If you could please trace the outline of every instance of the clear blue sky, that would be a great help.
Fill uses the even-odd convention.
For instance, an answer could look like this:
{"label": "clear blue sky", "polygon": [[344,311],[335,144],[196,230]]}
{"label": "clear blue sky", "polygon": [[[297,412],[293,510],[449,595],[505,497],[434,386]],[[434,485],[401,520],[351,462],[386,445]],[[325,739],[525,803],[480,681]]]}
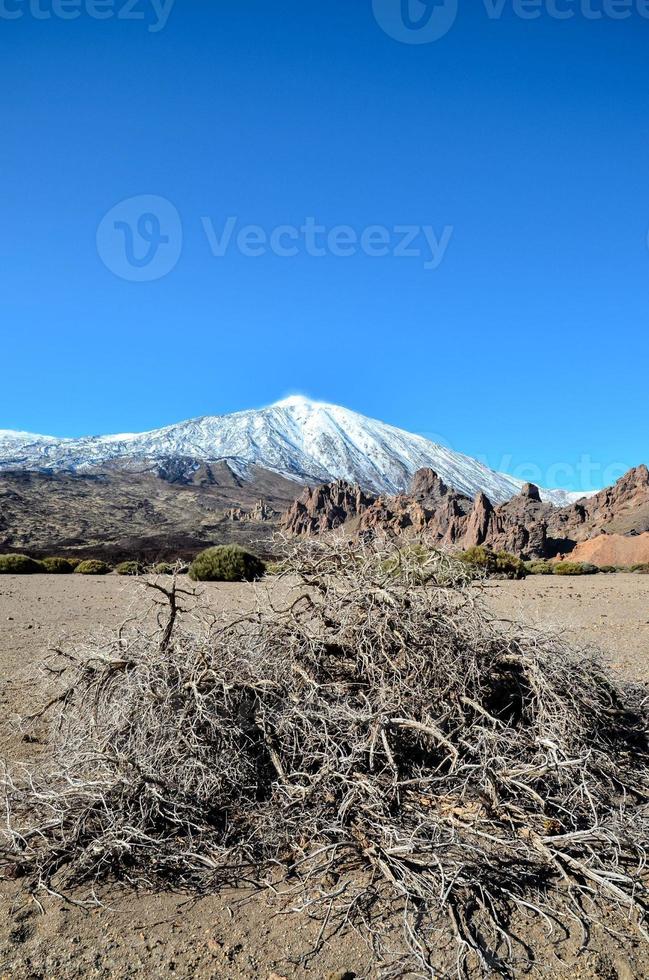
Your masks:
{"label": "clear blue sky", "polygon": [[[649,21],[634,9],[629,20],[587,18],[576,1],[574,18],[523,20],[507,1],[500,18],[489,18],[482,0],[461,0],[453,28],[436,42],[413,44],[393,39],[379,24],[399,0],[367,0],[177,0],[162,30],[149,0],[137,0],[146,20],[126,20],[125,0],[113,0],[124,16],[97,20],[82,0],[78,19],[35,16],[53,0],[1,0],[2,9],[23,16],[0,20],[0,144],[2,372],[0,426],[63,435],[143,430],[189,417],[264,405],[294,391],[340,404],[424,434],[518,474],[525,462],[538,466],[546,482],[584,489],[601,484],[604,469],[649,461],[647,430],[649,269]],[[359,236],[370,226],[428,225],[439,236],[452,227],[450,242],[437,269],[423,268],[428,256],[309,255],[300,240],[297,256],[245,255],[234,245],[218,258],[211,251],[202,219],[209,218],[218,236],[229,216],[268,230],[314,218],[327,229],[349,224]],[[129,281],[107,268],[102,218],[121,201],[142,195],[162,196],[176,208],[182,221],[182,246],[172,226],[176,265],[154,281]],[[585,454],[595,467],[590,479],[577,464]],[[108,232],[127,242],[110,215]],[[420,0],[411,0],[414,14],[425,12]]]}

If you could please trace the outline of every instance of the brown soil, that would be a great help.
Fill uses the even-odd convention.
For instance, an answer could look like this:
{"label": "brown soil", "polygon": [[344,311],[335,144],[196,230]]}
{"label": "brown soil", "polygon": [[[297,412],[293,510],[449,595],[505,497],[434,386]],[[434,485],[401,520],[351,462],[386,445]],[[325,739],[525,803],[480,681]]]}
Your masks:
{"label": "brown soil", "polygon": [[[286,908],[267,894],[237,892],[193,901],[186,895],[134,893],[112,886],[100,896],[107,907],[90,913],[50,898],[45,901],[46,914],[42,915],[17,882],[0,882],[0,978],[164,977],[279,978],[378,977],[371,953],[357,934],[349,932],[329,940],[324,950],[306,963],[299,961],[316,943],[320,926],[303,915],[276,914]],[[130,614],[145,607],[140,583],[130,579],[40,575],[28,577],[0,576],[0,717],[8,722],[42,704],[50,683],[45,676],[33,683],[34,669],[49,646],[64,636],[78,639],[105,629],[112,630]],[[498,616],[507,619],[525,618],[602,646],[613,667],[633,679],[649,682],[649,577],[618,574],[575,580],[535,577],[522,582],[488,583],[484,588],[487,601]],[[649,963],[642,950],[621,947],[596,935],[591,950],[578,956],[572,943],[531,976],[556,977],[595,977],[624,980],[649,975]],[[205,598],[217,609],[240,609],[255,601],[254,588],[246,585],[204,586]],[[0,752],[14,764],[20,761],[35,762],[45,750],[43,729],[40,742],[24,741],[16,734],[4,738]]]}
{"label": "brown soil", "polygon": [[601,649],[612,668],[630,680],[649,684],[649,576],[634,574],[599,575],[578,577],[531,576],[522,581],[490,582],[484,586],[488,604],[499,617],[511,620],[524,620],[566,635],[576,643],[589,645]]}
{"label": "brown soil", "polygon": [[601,567],[611,566],[628,568],[641,563],[649,563],[649,533],[644,533],[639,535],[629,536],[614,534],[601,535],[580,543],[576,547],[570,554],[565,556],[566,560],[578,562],[588,562]]}

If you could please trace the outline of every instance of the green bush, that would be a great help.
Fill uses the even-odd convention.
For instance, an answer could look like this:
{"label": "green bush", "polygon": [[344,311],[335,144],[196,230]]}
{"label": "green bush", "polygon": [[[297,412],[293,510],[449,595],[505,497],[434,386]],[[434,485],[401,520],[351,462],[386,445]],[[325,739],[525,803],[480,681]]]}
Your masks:
{"label": "green bush", "polygon": [[527,573],[533,575],[550,575],[554,574],[554,568],[551,562],[540,560],[526,562],[525,566]]}
{"label": "green bush", "polygon": [[94,560],[85,560],[80,562],[75,569],[75,573],[85,575],[105,575],[111,572],[110,566],[106,563],[100,560]]}
{"label": "green bush", "polygon": [[527,570],[524,562],[515,556],[504,551],[495,552],[484,546],[476,546],[465,551],[458,556],[461,561],[488,575],[496,575],[512,579],[520,579],[526,576]]}
{"label": "green bush", "polygon": [[600,567],[591,563],[586,562],[582,564],[582,574],[587,575],[592,575],[600,573]]}
{"label": "green bush", "polygon": [[76,559],[71,559],[59,557],[47,557],[41,561],[44,571],[50,574],[72,574],[79,563]]}
{"label": "green bush", "polygon": [[493,557],[493,552],[482,546],[475,546],[459,554],[457,558],[461,561],[478,568],[482,568],[486,571],[489,567]]}
{"label": "green bush", "polygon": [[175,569],[173,564],[162,562],[153,566],[152,571],[154,574],[161,575],[172,575]]}
{"label": "green bush", "polygon": [[616,566],[608,565],[607,566],[603,566],[599,569],[601,573],[606,574],[612,574],[616,573],[622,569]]}
{"label": "green bush", "polygon": [[521,579],[525,578],[527,573],[524,562],[519,558],[511,554],[504,551],[499,551],[496,555],[496,572],[512,579]]}
{"label": "green bush", "polygon": [[649,563],[642,563],[631,566],[630,571],[633,573],[645,574],[649,574]]}
{"label": "green bush", "polygon": [[589,563],[584,563],[564,561],[558,563],[554,566],[555,574],[565,576],[573,576],[590,575],[599,573],[600,569],[596,566]]}
{"label": "green bush", "polygon": [[0,555],[0,574],[32,574],[44,571],[43,565],[39,562],[25,555],[19,554],[8,554],[6,555]]}
{"label": "green bush", "polygon": [[574,576],[582,574],[582,567],[580,563],[577,563],[564,561],[555,564],[554,569],[554,574],[562,576]]}
{"label": "green bush", "polygon": [[199,554],[194,560],[189,569],[190,578],[195,581],[220,581],[231,582],[250,581],[260,578],[265,572],[265,565],[263,561],[253,554],[237,545],[224,545],[207,549]]}
{"label": "green bush", "polygon": [[269,576],[277,576],[281,575],[284,571],[286,566],[284,562],[280,561],[276,561],[270,562],[266,565],[266,570],[265,574]]}
{"label": "green bush", "polygon": [[119,576],[138,576],[144,572],[144,568],[138,561],[126,561],[117,565],[114,570]]}

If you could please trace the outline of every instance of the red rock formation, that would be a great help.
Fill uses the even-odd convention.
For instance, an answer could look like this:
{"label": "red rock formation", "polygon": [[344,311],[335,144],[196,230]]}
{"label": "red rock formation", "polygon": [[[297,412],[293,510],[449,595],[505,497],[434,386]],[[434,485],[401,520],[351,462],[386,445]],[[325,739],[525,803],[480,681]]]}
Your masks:
{"label": "red rock formation", "polygon": [[351,485],[342,480],[334,483],[322,485],[314,489],[307,488],[302,495],[283,516],[282,525],[288,532],[296,534],[318,534],[338,527],[363,513],[377,499],[363,492],[360,487]]}
{"label": "red rock formation", "polygon": [[415,474],[409,494],[392,497],[381,497],[361,515],[360,530],[368,530],[380,528],[398,533],[409,529],[416,531],[426,530],[429,537],[441,546],[451,547],[462,537],[467,516],[473,505],[471,499],[451,489],[431,469],[422,469]]}
{"label": "red rock formation", "polygon": [[484,493],[479,493],[475,499],[473,507],[463,534],[463,543],[467,548],[482,545],[488,540],[491,525],[493,518],[493,507],[491,503]]}
{"label": "red rock formation", "polygon": [[225,512],[226,518],[233,522],[249,522],[258,523],[271,521],[280,516],[278,512],[274,510],[261,498],[249,512],[241,508],[231,508]]}
{"label": "red rock formation", "polygon": [[616,534],[606,535],[599,535],[578,544],[571,553],[560,556],[570,561],[590,563],[602,567],[610,566],[623,567],[630,567],[637,564],[649,564],[649,533],[625,536]]}
{"label": "red rock formation", "polygon": [[558,540],[569,539],[575,542],[586,540],[601,533],[640,534],[649,531],[649,469],[643,465],[631,470],[612,486],[589,498],[585,498],[566,508],[551,509],[547,519],[549,535]]}
{"label": "red rock formation", "polygon": [[566,508],[558,508],[542,502],[538,487],[528,483],[509,501],[495,508],[482,492],[473,500],[451,489],[431,469],[424,469],[415,474],[409,494],[375,499],[367,495],[359,488],[340,482],[310,490],[284,515],[283,524],[292,533],[319,533],[353,520],[350,530],[369,531],[379,528],[397,533],[409,530],[426,532],[435,543],[444,548],[466,548],[484,544],[496,550],[504,550],[525,558],[552,557],[562,552],[570,552],[576,543],[605,532],[640,533],[649,530],[649,471],[646,466],[641,466],[625,475],[616,485]]}
{"label": "red rock formation", "polygon": [[265,522],[273,520],[279,516],[277,512],[270,507],[263,499],[260,499],[250,513],[250,520],[257,522]]}

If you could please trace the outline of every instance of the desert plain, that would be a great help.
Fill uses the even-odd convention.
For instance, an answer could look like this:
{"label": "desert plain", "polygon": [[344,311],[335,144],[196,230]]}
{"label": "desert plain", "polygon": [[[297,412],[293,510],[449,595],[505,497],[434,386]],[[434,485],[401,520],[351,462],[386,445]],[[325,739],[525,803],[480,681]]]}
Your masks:
{"label": "desert plain", "polygon": [[[319,923],[290,912],[290,903],[276,901],[271,894],[239,891],[208,898],[174,894],[136,894],[124,888],[109,887],[99,896],[103,906],[90,912],[48,897],[39,908],[18,881],[0,881],[0,978],[22,980],[53,978],[172,977],[265,978],[378,978],[370,951],[354,931],[337,935],[314,957],[303,959],[318,939]],[[140,581],[114,576],[0,576],[0,712],[2,739],[0,755],[10,765],[36,765],[48,748],[45,723],[25,736],[16,724],[20,717],[34,713],[51,695],[54,679],[38,668],[54,645],[76,643],[116,628],[130,616],[145,615],[151,599]],[[522,581],[492,581],[476,586],[495,617],[504,621],[526,621],[569,637],[575,644],[599,648],[612,669],[623,679],[649,686],[649,577],[630,573],[576,578],[532,576]],[[546,977],[594,977],[624,980],[649,975],[646,953],[594,935],[591,947],[577,956],[574,945],[558,950],[536,975]],[[250,608],[266,590],[282,589],[270,579],[269,585],[207,584],[199,587],[201,605],[218,612]]]}

